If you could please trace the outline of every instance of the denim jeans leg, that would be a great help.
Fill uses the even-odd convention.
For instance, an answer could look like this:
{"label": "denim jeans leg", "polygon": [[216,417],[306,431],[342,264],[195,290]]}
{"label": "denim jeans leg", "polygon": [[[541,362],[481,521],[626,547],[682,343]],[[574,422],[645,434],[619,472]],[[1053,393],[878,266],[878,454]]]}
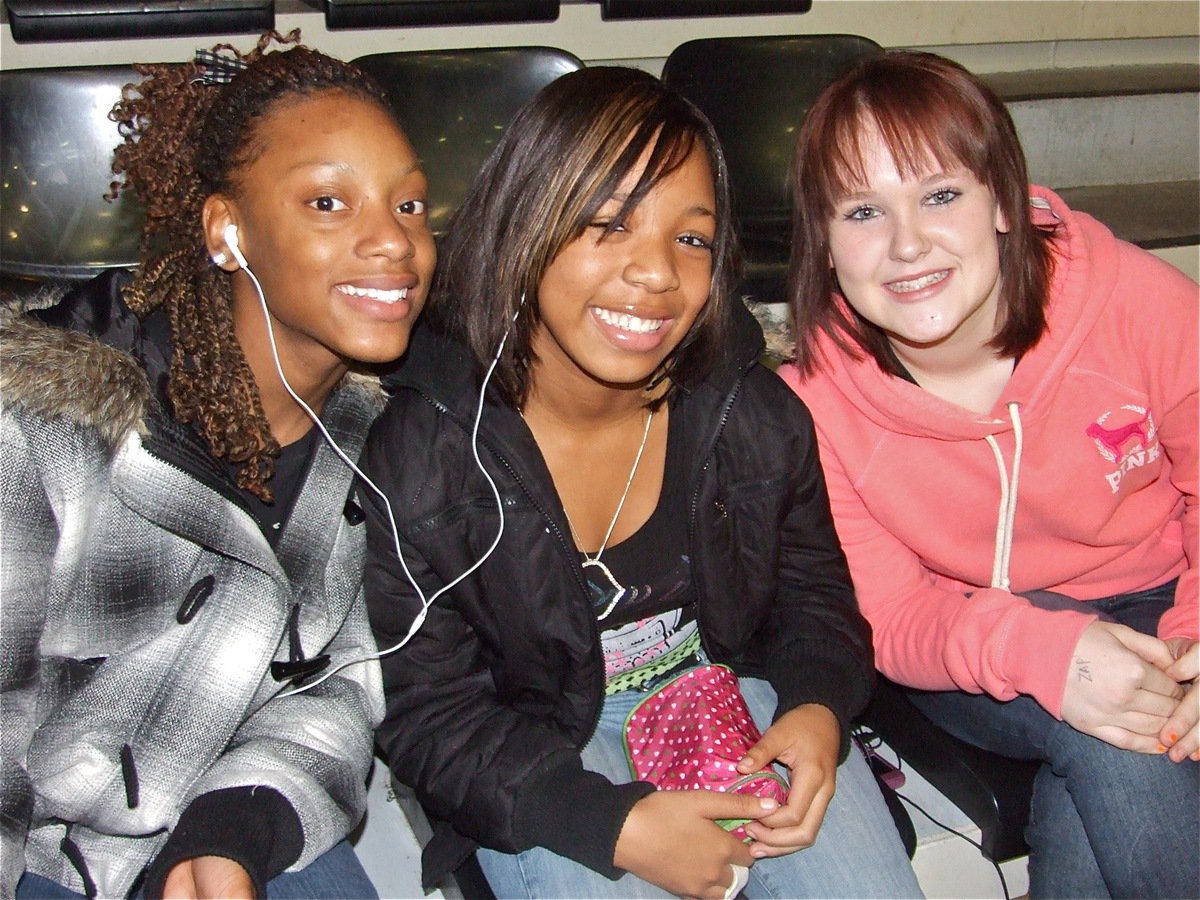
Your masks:
{"label": "denim jeans leg", "polygon": [[[282,873],[267,883],[267,897],[273,900],[377,900],[378,895],[348,841],[343,840],[300,871]],[[83,896],[55,882],[27,872],[18,883],[16,894],[17,900],[82,900]]]}
{"label": "denim jeans leg", "polygon": [[[1200,843],[1200,767],[1190,760],[1176,765],[1165,757],[1124,751],[1080,732],[1050,715],[1028,696],[1002,702],[981,694],[913,691],[910,699],[934,722],[964,741],[1013,758],[1040,760],[1045,764],[1035,784],[1034,806],[1026,836],[1031,847],[1030,896],[1094,896],[1098,893],[1089,855],[1112,897],[1200,897],[1200,872],[1195,849]],[[1148,591],[1093,602],[1105,618],[1150,632],[1173,596],[1173,583]],[[1053,595],[1037,594],[1028,599],[1040,606],[1055,602]]]}
{"label": "denim jeans leg", "polygon": [[[629,873],[614,881],[570,859],[539,847],[515,855],[483,848],[477,850],[477,858],[491,888],[499,900],[514,898],[575,898],[579,900],[634,900],[638,898],[669,898],[674,896]],[[623,725],[628,712],[646,695],[638,690],[628,690],[607,697],[594,736],[581,753],[585,769],[603,774],[615,783],[629,783],[631,776],[623,745]]]}
{"label": "denim jeans leg", "polygon": [[31,872],[25,872],[18,881],[15,894],[16,900],[84,900],[84,895],[76,892],[56,882]]}
{"label": "denim jeans leg", "polygon": [[1056,730],[1049,746],[1050,765],[1056,775],[1064,779],[1069,795],[1082,821],[1100,869],[1113,897],[1167,898],[1200,897],[1200,861],[1196,855],[1200,842],[1200,768],[1192,760],[1174,764],[1164,755],[1151,755],[1122,750],[1063,726]]}
{"label": "denim jeans leg", "polygon": [[[1031,846],[1030,875],[1031,896],[1094,896],[1095,890],[1086,856],[1093,856],[1112,896],[1169,897],[1200,896],[1195,849],[1200,843],[1200,827],[1196,799],[1200,794],[1199,767],[1189,760],[1176,765],[1164,757],[1122,750],[1078,731],[1048,714],[1032,699],[1021,697],[1005,703],[978,694],[913,692],[912,700],[929,718],[954,735],[983,748],[1015,758],[1042,760],[1058,782],[1044,775],[1035,784],[1035,810],[1026,837]],[[1066,880],[1073,871],[1084,880],[1076,886]],[[1070,803],[1074,810],[1053,810],[1054,803]],[[1061,827],[1038,827],[1048,821]]]}
{"label": "denim jeans leg", "polygon": [[[853,897],[920,897],[920,888],[879,791],[859,751],[853,749],[851,758],[839,768],[837,790],[815,846],[795,854],[755,862],[743,896],[750,898]],[[497,897],[659,898],[672,896],[629,873],[613,882],[576,863],[540,848],[518,854],[478,850],[478,860]],[[635,689],[608,697],[595,735],[583,752],[584,767],[605,774],[618,784],[631,780],[622,737],[625,716],[645,695]],[[754,679],[741,679],[742,692],[757,724],[763,730],[770,725],[778,699],[768,683]]]}
{"label": "denim jeans leg", "polygon": [[1066,780],[1055,774],[1049,765],[1043,765],[1036,775],[1026,838],[1031,848],[1029,863],[1029,896],[1036,898],[1056,898],[1060,900],[1108,900],[1111,895],[1101,872],[1079,813],[1067,792]]}
{"label": "denim jeans leg", "polygon": [[[848,756],[838,769],[835,795],[829,804],[815,843],[810,847],[785,856],[762,859],[754,863],[743,895],[750,900],[776,898],[908,898],[924,896],[874,777],[857,745],[852,745]],[[768,682],[743,677],[739,684],[756,723],[763,732],[771,724],[778,698]]]}
{"label": "denim jeans leg", "polygon": [[348,841],[343,840],[315,859],[301,871],[281,873],[267,883],[267,897],[271,900],[364,900],[377,900],[378,894]]}

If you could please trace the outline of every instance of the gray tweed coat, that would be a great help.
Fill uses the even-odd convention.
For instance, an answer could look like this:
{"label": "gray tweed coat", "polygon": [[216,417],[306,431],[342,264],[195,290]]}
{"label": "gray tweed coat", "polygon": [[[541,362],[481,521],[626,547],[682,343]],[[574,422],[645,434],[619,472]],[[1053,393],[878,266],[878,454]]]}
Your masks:
{"label": "gray tweed coat", "polygon": [[[271,661],[289,659],[288,617],[299,603],[299,637],[306,657],[329,652],[335,664],[375,651],[360,592],[365,529],[347,507],[352,475],[322,442],[274,551],[242,508],[146,447],[154,435],[152,390],[135,358],[83,335],[5,314],[0,339],[0,744],[2,748],[0,897],[10,897],[24,868],[82,892],[85,884],[61,847],[67,831],[102,897],[124,896],[192,798],[222,788],[266,785],[280,792],[296,811],[304,833],[304,850],[292,868],[301,868],[344,836],[365,810],[365,780],[382,703],[377,663],[352,665],[312,690],[289,698],[269,672]],[[331,396],[322,419],[351,458],[356,458],[379,406],[378,390],[348,383]]]}

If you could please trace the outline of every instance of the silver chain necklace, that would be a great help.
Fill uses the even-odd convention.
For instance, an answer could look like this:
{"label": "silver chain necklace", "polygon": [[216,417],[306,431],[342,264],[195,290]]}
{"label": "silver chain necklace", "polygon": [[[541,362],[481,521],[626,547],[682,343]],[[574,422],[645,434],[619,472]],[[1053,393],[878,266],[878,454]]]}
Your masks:
{"label": "silver chain necklace", "polygon": [[[642,438],[625,487],[600,547],[592,557],[586,551],[580,550],[585,560],[581,563],[582,568],[596,568],[603,574],[616,592],[604,610],[597,617],[598,621],[605,619],[627,593],[627,588],[619,583],[611,571],[601,560],[601,556],[606,548],[625,503],[648,440],[648,436],[654,413],[653,409],[648,413]],[[564,515],[573,538],[578,548],[582,543],[564,506]]]}

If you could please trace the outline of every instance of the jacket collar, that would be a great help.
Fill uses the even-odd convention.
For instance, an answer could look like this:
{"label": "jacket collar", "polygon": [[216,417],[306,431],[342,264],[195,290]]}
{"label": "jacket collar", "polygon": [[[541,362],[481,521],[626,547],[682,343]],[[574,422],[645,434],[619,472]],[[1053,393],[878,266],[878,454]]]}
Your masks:
{"label": "jacket collar", "polygon": [[[72,290],[52,306],[22,316],[7,310],[0,319],[0,336],[5,352],[5,365],[0,368],[0,383],[6,407],[50,417],[62,417],[96,431],[112,453],[133,433],[139,434],[146,449],[240,505],[244,505],[225,465],[211,456],[203,439],[190,427],[179,423],[170,415],[167,388],[171,351],[168,321],[161,311],[140,320],[126,304],[121,293],[133,278],[129,271],[113,269]],[[353,459],[360,451],[370,421],[383,405],[377,379],[351,375],[329,399],[322,417],[337,441]]]}
{"label": "jacket collar", "polygon": [[[680,430],[689,444],[684,457],[695,462],[688,481],[695,484],[726,422],[720,412],[731,405],[746,374],[756,365],[765,348],[760,324],[742,302],[732,302],[728,349],[712,373],[691,389],[681,389],[672,401],[672,415],[683,415],[696,424]],[[417,325],[402,365],[385,382],[390,389],[415,391],[470,434],[479,402],[478,386],[481,379],[465,346],[429,328]],[[500,402],[498,394],[490,390],[480,425],[480,444],[498,455],[547,515],[557,515],[565,532],[566,521],[553,490],[553,480],[532,435],[518,412]]]}

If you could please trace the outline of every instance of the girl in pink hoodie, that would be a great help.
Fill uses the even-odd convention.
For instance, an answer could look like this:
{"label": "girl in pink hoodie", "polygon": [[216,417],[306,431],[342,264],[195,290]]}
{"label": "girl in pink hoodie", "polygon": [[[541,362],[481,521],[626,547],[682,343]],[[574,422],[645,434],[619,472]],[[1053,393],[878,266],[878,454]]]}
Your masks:
{"label": "girl in pink hoodie", "polygon": [[1197,545],[1197,285],[1028,180],[1020,143],[1004,106],[980,81],[953,62],[927,54],[895,51],[866,62],[829,87],[815,103],[798,138],[791,292],[797,339],[795,361],[780,372],[813,411],[831,502],[864,613],[873,626],[877,665],[887,676],[916,690],[913,699],[933,720],[965,740],[1010,756],[1041,760],[1028,833],[1032,896],[1200,896],[1195,849],[1200,843]]}

